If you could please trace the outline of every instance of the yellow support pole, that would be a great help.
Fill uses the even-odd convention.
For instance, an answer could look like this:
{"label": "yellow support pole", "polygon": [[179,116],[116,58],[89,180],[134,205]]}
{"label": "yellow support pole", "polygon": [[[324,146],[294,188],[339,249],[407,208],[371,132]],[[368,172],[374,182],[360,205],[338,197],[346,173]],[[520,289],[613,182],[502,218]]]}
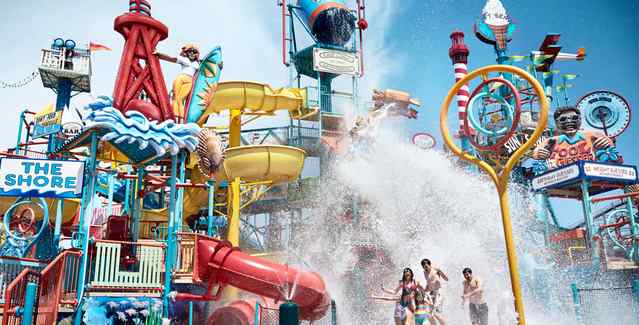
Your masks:
{"label": "yellow support pole", "polygon": [[[240,220],[239,221],[240,213],[240,198],[241,194],[240,189],[240,178],[236,178],[230,181],[228,189],[227,215],[228,217],[228,227],[227,240],[234,246],[239,246]],[[229,148],[237,147],[241,145],[241,121],[242,111],[237,109],[230,110],[229,133]]]}
{"label": "yellow support pole", "polygon": [[236,177],[231,183],[229,189],[229,203],[230,213],[227,215],[230,216],[228,224],[228,241],[235,247],[239,246],[240,232],[240,178]]}
{"label": "yellow support pole", "polygon": [[[234,247],[238,247],[240,243],[240,201],[241,195],[240,184],[241,180],[238,176],[234,179],[229,181],[227,200],[227,210],[228,226],[227,239]],[[242,124],[241,119],[242,115],[242,111],[238,109],[230,109],[229,134],[229,148],[236,147],[241,145],[241,128]],[[224,292],[223,299],[226,301],[231,301],[238,298],[237,288],[229,287]]]}
{"label": "yellow support pole", "polygon": [[[526,325],[517,260],[516,249],[513,238],[507,190],[510,173],[519,160],[537,141],[546,127],[547,122],[549,105],[542,85],[532,76],[522,69],[513,66],[501,65],[491,65],[473,71],[457,82],[449,91],[442,105],[440,113],[440,126],[443,138],[445,143],[451,151],[461,158],[480,167],[488,174],[495,184],[499,195],[501,214],[510,274],[511,285],[515,302],[515,308],[518,315],[520,325]],[[539,99],[540,107],[540,113],[536,128],[530,137],[508,160],[500,174],[495,171],[492,166],[467,152],[463,152],[461,148],[455,144],[448,128],[448,111],[453,98],[462,86],[479,76],[486,80],[489,72],[503,72],[510,73],[520,76],[532,86]]]}
{"label": "yellow support pole", "polygon": [[242,124],[241,122],[242,110],[232,109],[230,112],[229,135],[229,148],[235,147],[241,145],[241,128]]}

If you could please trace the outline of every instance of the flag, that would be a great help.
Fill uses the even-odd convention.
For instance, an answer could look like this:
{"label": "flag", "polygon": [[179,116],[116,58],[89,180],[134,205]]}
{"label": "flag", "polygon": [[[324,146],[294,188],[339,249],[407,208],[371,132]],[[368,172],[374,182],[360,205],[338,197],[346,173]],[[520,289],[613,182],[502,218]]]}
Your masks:
{"label": "flag", "polygon": [[557,91],[560,91],[565,90],[569,88],[571,88],[574,86],[571,84],[563,84],[565,85],[561,85],[556,87]]}
{"label": "flag", "polygon": [[533,58],[533,62],[538,65],[541,64],[548,59],[552,58],[554,56],[552,55],[534,55]]}
{"label": "flag", "polygon": [[518,55],[514,55],[509,57],[509,60],[513,62],[520,62],[527,58],[526,56]]}
{"label": "flag", "polygon": [[90,42],[89,45],[89,50],[90,52],[101,51],[111,51],[111,48],[107,47],[107,46],[96,43]]}

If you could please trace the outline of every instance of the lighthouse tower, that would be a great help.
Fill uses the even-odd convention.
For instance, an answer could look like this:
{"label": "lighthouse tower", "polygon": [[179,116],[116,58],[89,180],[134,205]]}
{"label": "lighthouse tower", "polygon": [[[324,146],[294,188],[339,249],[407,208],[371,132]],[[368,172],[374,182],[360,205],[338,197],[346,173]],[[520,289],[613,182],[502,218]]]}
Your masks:
{"label": "lighthouse tower", "polygon": [[[138,111],[151,120],[162,121],[174,118],[170,103],[168,94],[158,58],[153,54],[159,41],[166,39],[168,35],[168,29],[165,25],[151,17],[151,7],[147,0],[130,0],[129,12],[117,17],[114,23],[114,29],[124,37],[125,43],[115,84],[113,98],[113,106],[123,112],[130,110]],[[140,97],[144,90],[144,100]]]}
{"label": "lighthouse tower", "polygon": [[[457,82],[467,75],[467,65],[469,53],[469,49],[464,42],[464,33],[460,31],[454,31],[450,36],[452,44],[449,50],[449,56],[452,61],[454,70],[455,82]],[[465,150],[470,149],[468,141],[466,138],[469,135],[464,132],[464,121],[466,118],[466,109],[470,94],[468,85],[463,85],[456,94],[458,112],[459,126],[459,132],[458,134],[462,140],[462,149]]]}

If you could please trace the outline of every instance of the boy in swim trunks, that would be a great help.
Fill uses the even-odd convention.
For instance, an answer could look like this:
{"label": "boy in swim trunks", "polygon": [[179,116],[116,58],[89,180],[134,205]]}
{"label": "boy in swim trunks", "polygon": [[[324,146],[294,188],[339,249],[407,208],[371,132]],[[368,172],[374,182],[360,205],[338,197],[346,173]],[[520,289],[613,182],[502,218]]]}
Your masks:
{"label": "boy in swim trunks", "polygon": [[448,281],[448,276],[439,269],[431,265],[431,261],[428,259],[423,259],[421,262],[426,280],[426,285],[425,292],[430,295],[434,306],[433,314],[433,318],[438,321],[442,325],[446,325],[446,321],[442,314],[443,312],[443,298],[440,294],[439,290],[441,289],[441,280]]}

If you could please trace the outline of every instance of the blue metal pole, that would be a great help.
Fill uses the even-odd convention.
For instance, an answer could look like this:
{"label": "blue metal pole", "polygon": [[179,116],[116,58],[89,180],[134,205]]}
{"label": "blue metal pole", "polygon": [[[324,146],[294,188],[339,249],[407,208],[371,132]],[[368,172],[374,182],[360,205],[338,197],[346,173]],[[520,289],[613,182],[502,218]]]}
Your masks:
{"label": "blue metal pole", "polygon": [[56,217],[54,231],[54,243],[56,250],[56,252],[59,248],[59,243],[61,235],[62,214],[63,210],[63,206],[64,202],[63,199],[58,199],[57,202],[56,213]]}
{"label": "blue metal pole", "polygon": [[71,95],[72,81],[66,78],[59,78],[57,87],[56,91],[57,93],[56,104],[56,111],[60,111],[69,106],[70,102]]}
{"label": "blue metal pole", "polygon": [[626,200],[626,206],[627,212],[632,238],[632,245],[631,250],[629,254],[630,259],[635,262],[639,262],[639,231],[638,226],[635,221],[635,213],[632,200],[629,196]]}
{"label": "blue metal pole", "polygon": [[256,301],[255,306],[255,316],[254,323],[255,325],[259,325],[260,323],[260,307],[259,302]]}
{"label": "blue metal pole", "polygon": [[17,139],[16,143],[15,152],[17,154],[19,154],[20,145],[22,136],[23,125],[25,118],[25,114],[26,110],[23,110],[20,115],[19,122],[19,126]]}
{"label": "blue metal pole", "polygon": [[113,205],[114,185],[116,174],[112,173],[111,172],[108,176],[108,194],[107,213],[107,217],[110,217],[113,213]]}
{"label": "blue metal pole", "polygon": [[29,325],[33,324],[33,312],[35,304],[36,296],[38,285],[32,282],[28,282],[26,288],[26,294],[24,308],[24,312],[22,324]]}
{"label": "blue metal pole", "polygon": [[639,303],[639,279],[635,279],[634,281],[633,279],[633,290],[636,301],[636,303]]}
{"label": "blue metal pole", "polygon": [[[56,111],[60,111],[64,110],[64,108],[69,106],[70,102],[72,85],[72,81],[66,78],[62,78],[58,80],[56,92],[57,92],[56,105]],[[54,151],[57,147],[56,133],[49,136],[48,153]]]}
{"label": "blue metal pole", "polygon": [[579,293],[579,290],[576,284],[577,283],[573,283],[572,282],[571,287],[573,302],[573,307],[574,305],[576,319],[578,324],[583,324],[581,312],[581,301]]}
{"label": "blue metal pole", "polygon": [[[176,217],[176,232],[182,232],[184,203],[183,204],[184,198],[184,188],[182,187],[177,190]],[[180,152],[178,156],[180,160],[179,173],[179,182],[183,184],[186,179],[186,171],[185,173],[186,165],[186,156],[185,152]]]}
{"label": "blue metal pole", "polygon": [[208,190],[208,216],[207,235],[210,236],[215,236],[213,235],[218,233],[213,231],[214,223],[214,208],[215,210],[214,193],[215,189],[214,186],[214,182],[213,180],[209,180],[208,182],[207,180]]}
{"label": "blue metal pole", "polygon": [[331,324],[333,325],[337,325],[337,309],[336,305],[335,300],[331,300]]}
{"label": "blue metal pole", "polygon": [[171,176],[169,180],[170,191],[169,196],[169,218],[168,223],[167,246],[165,261],[165,273],[163,297],[163,317],[168,317],[169,305],[169,299],[168,295],[171,289],[171,277],[173,266],[173,262],[176,255],[176,244],[175,223],[176,188],[177,158],[174,154],[171,158]]}
{"label": "blue metal pole", "polygon": [[189,308],[188,325],[193,325],[193,301],[190,301],[189,304],[188,308]]}
{"label": "blue metal pole", "polygon": [[582,203],[583,212],[585,219],[587,234],[588,238],[587,243],[590,249],[592,258],[592,265],[597,267],[600,263],[600,258],[597,243],[594,238],[595,234],[596,234],[592,214],[592,210],[589,191],[589,182],[585,179],[581,181]]}
{"label": "blue metal pole", "polygon": [[81,243],[80,248],[82,251],[82,257],[80,263],[77,284],[77,298],[78,304],[74,320],[74,325],[81,325],[82,319],[82,310],[81,306],[83,302],[83,298],[85,287],[85,280],[87,276],[88,261],[89,231],[90,222],[86,221],[92,219],[93,213],[93,200],[95,195],[96,169],[96,161],[98,142],[97,133],[91,132],[91,150],[85,172],[86,177],[85,180],[89,182],[84,184],[78,228],[78,239]]}
{"label": "blue metal pole", "polygon": [[141,217],[141,212],[143,208],[143,198],[140,196],[141,190],[142,192],[145,171],[144,166],[140,166],[137,170],[137,181],[135,185],[135,190],[133,194],[134,199],[133,202],[133,207],[131,225],[130,230],[133,242],[136,242],[139,238],[139,225]]}
{"label": "blue metal pole", "polygon": [[544,221],[544,237],[545,245],[548,246],[549,244],[549,237],[550,233],[549,226],[549,220],[545,202],[545,193],[541,192],[534,194],[535,198],[535,211],[537,220]]}

